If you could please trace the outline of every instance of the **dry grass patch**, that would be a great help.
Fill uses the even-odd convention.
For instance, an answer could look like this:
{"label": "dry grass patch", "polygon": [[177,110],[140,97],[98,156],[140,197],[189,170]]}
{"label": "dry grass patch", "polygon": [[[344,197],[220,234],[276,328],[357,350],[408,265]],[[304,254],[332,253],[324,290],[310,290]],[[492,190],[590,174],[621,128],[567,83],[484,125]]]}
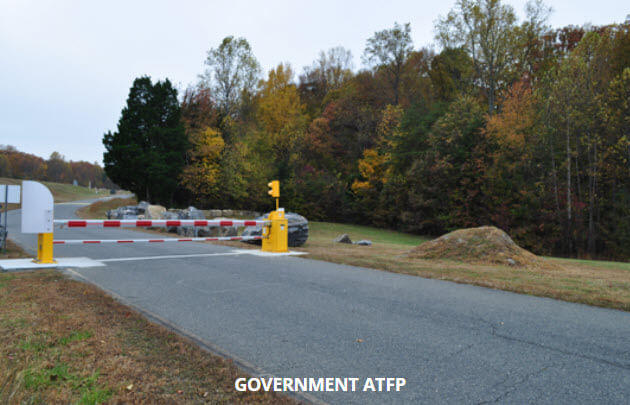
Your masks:
{"label": "dry grass patch", "polygon": [[239,393],[234,390],[234,379],[243,375],[232,362],[204,352],[194,344],[160,326],[153,324],[92,286],[65,278],[57,272],[51,270],[25,273],[0,274],[0,371],[0,403],[99,403],[103,402],[140,403],[294,403],[290,398],[271,394]]}
{"label": "dry grass patch", "polygon": [[11,239],[7,239],[6,242],[7,243],[4,251],[0,250],[0,259],[7,259],[26,258],[30,257],[21,247],[14,243]]}

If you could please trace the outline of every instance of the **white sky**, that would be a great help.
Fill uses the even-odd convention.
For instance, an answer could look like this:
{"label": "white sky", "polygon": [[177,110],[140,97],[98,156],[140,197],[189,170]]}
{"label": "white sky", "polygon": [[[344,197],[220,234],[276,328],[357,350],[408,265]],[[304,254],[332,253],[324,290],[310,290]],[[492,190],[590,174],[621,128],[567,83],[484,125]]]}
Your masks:
{"label": "white sky", "polygon": [[[23,151],[46,157],[56,150],[73,160],[102,161],[102,134],[108,130],[114,130],[134,77],[147,74],[155,80],[167,77],[181,89],[196,81],[197,75],[203,71],[206,50],[217,46],[226,35],[244,36],[251,44],[255,55],[266,71],[280,62],[289,62],[298,73],[315,59],[320,51],[340,45],[353,51],[355,70],[361,67],[361,57],[366,39],[376,31],[391,27],[394,22],[410,22],[416,49],[433,43],[433,24],[439,15],[445,15],[456,1],[397,0],[239,1],[138,1],[0,0],[0,144],[11,144]],[[552,26],[579,25],[588,22],[597,25],[624,21],[630,10],[629,2],[614,0],[546,0],[554,10],[549,21]],[[519,15],[523,14],[525,0],[503,0],[514,6]]]}

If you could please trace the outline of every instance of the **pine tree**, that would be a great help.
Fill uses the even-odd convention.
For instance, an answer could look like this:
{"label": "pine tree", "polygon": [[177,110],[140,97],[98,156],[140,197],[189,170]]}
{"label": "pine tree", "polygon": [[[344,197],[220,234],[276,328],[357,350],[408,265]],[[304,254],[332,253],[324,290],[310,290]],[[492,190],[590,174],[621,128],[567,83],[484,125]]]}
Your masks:
{"label": "pine tree", "polygon": [[104,156],[105,172],[116,184],[135,193],[138,197],[155,203],[170,204],[178,184],[180,175],[185,163],[185,152],[189,146],[181,119],[181,112],[177,97],[177,92],[168,79],[152,84],[150,77],[140,77],[135,80],[130,90],[126,106],[122,111],[116,132],[107,132],[102,140],[106,150]]}

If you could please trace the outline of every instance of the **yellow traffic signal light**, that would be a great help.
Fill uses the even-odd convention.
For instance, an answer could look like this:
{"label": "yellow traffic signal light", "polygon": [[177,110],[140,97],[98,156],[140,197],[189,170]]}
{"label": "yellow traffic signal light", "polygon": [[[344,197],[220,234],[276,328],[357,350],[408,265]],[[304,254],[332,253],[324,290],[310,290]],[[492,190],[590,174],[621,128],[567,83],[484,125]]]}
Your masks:
{"label": "yellow traffic signal light", "polygon": [[280,196],[280,184],[278,180],[275,180],[268,183],[268,187],[270,187],[270,189],[268,192],[269,195],[275,198],[279,198]]}

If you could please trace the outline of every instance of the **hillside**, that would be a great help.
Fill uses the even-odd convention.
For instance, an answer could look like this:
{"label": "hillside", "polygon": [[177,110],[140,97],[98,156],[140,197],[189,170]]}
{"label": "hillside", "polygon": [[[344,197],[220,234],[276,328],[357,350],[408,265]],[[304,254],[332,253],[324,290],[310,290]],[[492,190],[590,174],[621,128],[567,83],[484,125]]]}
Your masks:
{"label": "hillside", "polygon": [[[56,203],[60,203],[104,196],[109,195],[109,190],[105,189],[88,189],[87,187],[75,186],[71,184],[67,184],[51,182],[41,181],[41,183],[47,186],[50,190]],[[0,184],[6,184],[13,185],[22,183],[23,179],[16,179],[0,177]],[[12,203],[9,208],[15,208]]]}

